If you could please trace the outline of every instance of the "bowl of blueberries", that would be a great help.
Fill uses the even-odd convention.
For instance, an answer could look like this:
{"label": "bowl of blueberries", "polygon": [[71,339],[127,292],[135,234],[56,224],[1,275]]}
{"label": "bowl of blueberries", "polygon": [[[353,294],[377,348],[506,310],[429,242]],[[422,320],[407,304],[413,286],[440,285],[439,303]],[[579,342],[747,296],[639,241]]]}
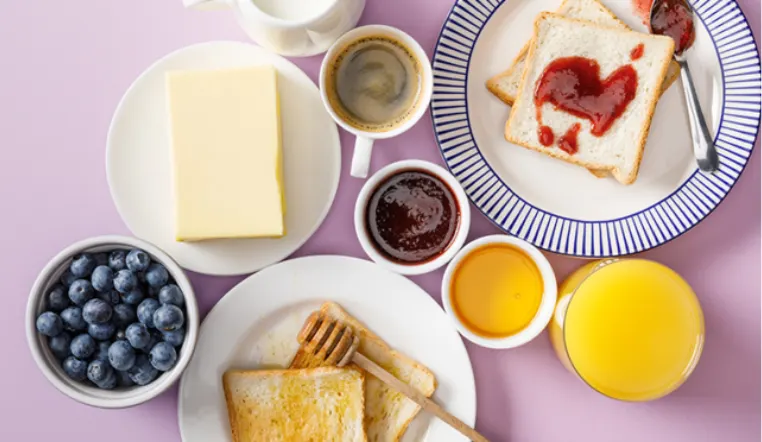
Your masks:
{"label": "bowl of blueberries", "polygon": [[69,246],[50,261],[39,275],[31,291],[27,309],[27,339],[35,361],[49,381],[63,393],[82,403],[103,408],[124,408],[148,401],[166,390],[181,376],[193,353],[199,326],[199,313],[192,286],[181,268],[165,253],[150,243],[135,238],[119,236],[104,236],[85,240]]}

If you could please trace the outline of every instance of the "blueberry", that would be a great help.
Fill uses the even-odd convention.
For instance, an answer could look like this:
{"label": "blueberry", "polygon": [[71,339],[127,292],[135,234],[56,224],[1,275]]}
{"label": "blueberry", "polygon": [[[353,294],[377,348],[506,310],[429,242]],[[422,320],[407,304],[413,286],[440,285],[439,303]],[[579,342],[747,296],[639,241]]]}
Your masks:
{"label": "blueberry", "polygon": [[50,311],[46,311],[39,315],[36,320],[36,327],[38,332],[46,336],[52,337],[56,336],[62,332],[64,328],[63,321],[59,315]]}
{"label": "blueberry", "polygon": [[98,253],[94,254],[94,259],[96,263],[96,266],[108,265],[108,263],[109,253],[105,252],[100,252],[102,253]]}
{"label": "blueberry", "polygon": [[184,305],[184,300],[182,292],[178,286],[174,284],[169,284],[161,288],[158,295],[158,300],[163,304],[172,304],[181,307]]}
{"label": "blueberry", "polygon": [[169,275],[166,269],[163,265],[156,263],[152,263],[148,268],[145,273],[146,282],[149,286],[158,288],[166,285],[169,279]]}
{"label": "blueberry", "polygon": [[62,332],[56,336],[49,338],[48,343],[49,348],[56,358],[62,360],[70,355],[70,351],[71,335],[67,332]]}
{"label": "blueberry", "polygon": [[146,385],[153,381],[158,376],[158,372],[151,364],[147,356],[143,354],[139,354],[136,358],[135,364],[128,372],[131,380],[138,385]]}
{"label": "blueberry", "polygon": [[159,330],[153,329],[154,330],[149,330],[151,337],[149,344],[142,350],[145,352],[150,352],[150,351],[154,346],[163,341],[163,336]]}
{"label": "blueberry", "polygon": [[72,331],[83,331],[87,329],[88,325],[84,320],[82,316],[82,310],[80,307],[72,306],[67,308],[61,312],[60,316],[66,329]]}
{"label": "blueberry", "polygon": [[120,293],[125,294],[129,293],[136,288],[138,283],[137,278],[133,272],[124,268],[123,270],[118,271],[113,281],[114,288]]}
{"label": "blueberry", "polygon": [[183,327],[172,331],[162,332],[163,340],[168,343],[175,347],[179,347],[183,344],[185,336],[185,331]]}
{"label": "blueberry", "polygon": [[128,269],[134,272],[140,272],[146,270],[149,266],[150,262],[150,258],[148,254],[141,250],[137,249],[133,249],[127,254],[126,259],[126,265]]}
{"label": "blueberry", "polygon": [[62,275],[60,279],[61,283],[66,287],[68,287],[78,278],[72,274],[69,270],[66,270]]}
{"label": "blueberry", "polygon": [[47,305],[49,309],[55,312],[60,312],[69,306],[69,300],[67,291],[62,285],[58,284],[52,288],[48,294],[48,299]]}
{"label": "blueberry", "polygon": [[116,328],[113,323],[107,322],[109,323],[97,324],[89,324],[88,329],[88,334],[94,338],[103,341],[111,339],[115,332]]}
{"label": "blueberry", "polygon": [[145,325],[140,323],[133,323],[127,327],[125,334],[126,338],[132,347],[140,350],[147,349],[151,341],[151,335]]}
{"label": "blueberry", "polygon": [[137,287],[128,293],[122,294],[121,298],[124,303],[133,305],[137,306],[144,299],[144,295],[142,289]]}
{"label": "blueberry", "polygon": [[124,250],[116,250],[112,251],[108,258],[108,264],[113,270],[118,271],[126,268],[126,260],[127,252]]}
{"label": "blueberry", "polygon": [[155,327],[163,331],[172,331],[184,326],[184,315],[181,309],[175,305],[165,304],[158,308],[153,315],[153,322]]}
{"label": "blueberry", "polygon": [[91,282],[94,289],[100,292],[106,292],[112,290],[114,286],[114,271],[109,267],[105,265],[100,265],[94,269],[91,278]]}
{"label": "blueberry", "polygon": [[130,387],[134,385],[134,383],[130,377],[129,373],[125,371],[114,371],[116,372],[117,384],[119,387],[125,388]]}
{"label": "blueberry", "polygon": [[87,363],[72,356],[68,356],[62,363],[62,367],[66,375],[73,380],[78,381],[84,381],[87,376],[87,371],[88,365]]}
{"label": "blueberry", "polygon": [[126,338],[126,334],[125,329],[118,329],[116,332],[115,337],[114,335],[115,340],[125,340]]}
{"label": "blueberry", "polygon": [[158,298],[161,288],[159,287],[148,286],[147,289],[148,296],[156,298]]}
{"label": "blueberry", "polygon": [[147,327],[152,328],[154,327],[154,323],[153,318],[155,313],[160,307],[160,303],[155,299],[151,298],[147,298],[142,301],[139,305],[137,309],[137,316],[139,321]]}
{"label": "blueberry", "polygon": [[113,307],[113,320],[116,326],[121,327],[125,327],[131,323],[136,322],[137,318],[136,311],[135,307],[127,304],[118,304]]}
{"label": "blueberry", "polygon": [[109,291],[100,293],[97,294],[97,298],[102,300],[106,302],[112,306],[115,306],[121,302],[121,298],[119,293],[113,289]]}
{"label": "blueberry", "polygon": [[177,354],[175,348],[167,342],[160,342],[153,347],[150,352],[149,357],[152,366],[158,370],[166,372],[173,368],[177,360]]}
{"label": "blueberry", "polygon": [[87,302],[82,309],[83,319],[90,324],[102,324],[108,322],[112,316],[113,310],[110,304],[98,298],[94,298]]}
{"label": "blueberry", "polygon": [[101,389],[110,390],[116,388],[118,383],[118,379],[116,374],[116,370],[111,369],[108,375],[102,382],[96,383],[96,386]]}
{"label": "blueberry", "polygon": [[74,256],[69,268],[70,272],[76,277],[81,278],[88,276],[93,271],[96,266],[96,261],[92,254],[87,253],[84,253]]}
{"label": "blueberry", "polygon": [[98,348],[93,358],[93,359],[100,360],[108,362],[108,350],[111,344],[111,341],[100,341],[98,344]]}
{"label": "blueberry", "polygon": [[91,357],[96,352],[96,343],[92,336],[85,334],[80,334],[73,338],[70,345],[71,354],[78,359],[85,360]]}
{"label": "blueberry", "polygon": [[78,279],[73,282],[68,291],[68,295],[71,301],[75,304],[81,307],[88,301],[93,298],[95,293],[93,288],[90,282],[86,280],[82,279]]}
{"label": "blueberry", "polygon": [[124,371],[129,370],[134,365],[136,357],[135,351],[129,342],[122,340],[120,341],[115,341],[110,347],[108,351],[108,360],[112,367],[117,370]]}
{"label": "blueberry", "polygon": [[98,360],[96,359],[89,363],[87,370],[87,378],[91,381],[97,385],[98,384],[106,380],[112,370],[112,368],[107,361]]}

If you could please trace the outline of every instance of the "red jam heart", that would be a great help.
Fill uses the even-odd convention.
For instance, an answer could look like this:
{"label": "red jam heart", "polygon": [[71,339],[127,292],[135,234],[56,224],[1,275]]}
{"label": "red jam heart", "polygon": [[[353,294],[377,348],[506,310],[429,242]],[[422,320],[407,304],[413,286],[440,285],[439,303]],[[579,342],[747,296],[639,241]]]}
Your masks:
{"label": "red jam heart", "polygon": [[[542,144],[547,146],[553,143],[554,135],[548,132],[549,128],[543,125],[541,108],[544,103],[553,103],[554,108],[588,120],[592,123],[591,134],[598,137],[602,136],[622,114],[628,105],[635,97],[638,83],[637,73],[631,64],[625,65],[617,69],[604,79],[600,79],[600,67],[597,61],[583,57],[565,57],[554,60],[547,66],[537,82],[534,98],[539,126],[538,135]],[[572,130],[575,141],[571,143],[571,138],[567,139],[564,150],[572,150],[576,153],[576,130]]]}

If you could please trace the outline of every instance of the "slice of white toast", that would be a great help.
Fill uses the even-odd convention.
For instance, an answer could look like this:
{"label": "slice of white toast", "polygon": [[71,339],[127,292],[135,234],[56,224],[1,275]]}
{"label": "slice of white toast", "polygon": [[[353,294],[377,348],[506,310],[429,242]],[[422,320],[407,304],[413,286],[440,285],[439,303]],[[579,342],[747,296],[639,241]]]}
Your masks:
{"label": "slice of white toast", "polygon": [[296,370],[230,370],[223,375],[223,384],[229,417],[233,442],[301,442],[316,441],[361,442],[367,441],[364,425],[364,374],[358,370],[350,368],[323,367],[319,368]]}
{"label": "slice of white toast", "polygon": [[[610,171],[621,184],[632,184],[636,179],[652,117],[674,50],[674,42],[670,37],[651,35],[607,27],[546,12],[539,15],[535,22],[535,29],[517,99],[512,108],[505,130],[505,136],[507,141],[589,169]],[[540,142],[538,131],[540,127],[534,96],[537,83],[548,65],[555,60],[566,57],[583,57],[594,60],[600,67],[600,76],[602,80],[621,67],[631,64],[637,76],[637,86],[634,97],[626,106],[621,116],[600,136],[592,136],[590,121],[559,109],[554,104],[546,103],[541,106],[543,125],[548,126],[558,138],[576,124],[581,125],[577,137],[577,153],[570,154],[558,147],[558,141],[547,147]],[[643,55],[634,61],[631,57],[632,50],[643,44]]]}
{"label": "slice of white toast", "polygon": [[[576,19],[588,21],[604,26],[608,26],[626,30],[631,29],[610,10],[598,0],[564,0],[556,12],[557,14]],[[508,69],[492,77],[486,82],[486,86],[491,93],[509,105],[513,105],[517,95],[526,61],[530,42],[526,43],[512,62]],[[661,93],[667,90],[679,75],[679,65],[673,61],[670,65],[669,70],[661,88]]]}
{"label": "slice of white toast", "polygon": [[[436,380],[434,374],[427,368],[409,357],[390,348],[385,342],[334,302],[326,302],[321,307],[321,312],[349,326],[360,339],[358,351],[403,381],[416,388],[429,398],[436,390]],[[368,440],[372,442],[396,442],[401,439],[410,423],[420,410],[419,405],[371,375],[367,375],[365,382],[365,421]],[[299,353],[296,354],[295,361],[299,360]]]}

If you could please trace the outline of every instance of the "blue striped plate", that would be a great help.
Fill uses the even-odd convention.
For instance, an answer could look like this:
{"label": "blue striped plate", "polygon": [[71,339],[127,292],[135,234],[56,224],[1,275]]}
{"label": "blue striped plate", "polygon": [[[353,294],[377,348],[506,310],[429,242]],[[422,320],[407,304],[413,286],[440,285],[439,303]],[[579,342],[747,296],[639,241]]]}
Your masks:
{"label": "blue striped plate", "polygon": [[[698,172],[693,157],[687,115],[680,85],[675,83],[659,100],[637,182],[624,187],[610,178],[597,179],[583,169],[505,142],[502,131],[510,109],[488,92],[484,85],[488,78],[506,69],[530,36],[534,18],[540,11],[557,9],[560,0],[457,0],[443,25],[433,59],[434,89],[431,110],[436,138],[447,166],[462,184],[474,205],[501,229],[551,252],[587,258],[613,257],[644,251],[668,242],[695,226],[717,207],[733,187],[747,163],[759,130],[761,102],[760,57],[748,23],[735,0],[696,0],[692,2],[698,16],[696,44],[688,53],[704,112],[714,132],[721,160],[720,172],[710,176]],[[633,13],[629,1],[608,0],[602,2],[634,29],[646,31]]]}

